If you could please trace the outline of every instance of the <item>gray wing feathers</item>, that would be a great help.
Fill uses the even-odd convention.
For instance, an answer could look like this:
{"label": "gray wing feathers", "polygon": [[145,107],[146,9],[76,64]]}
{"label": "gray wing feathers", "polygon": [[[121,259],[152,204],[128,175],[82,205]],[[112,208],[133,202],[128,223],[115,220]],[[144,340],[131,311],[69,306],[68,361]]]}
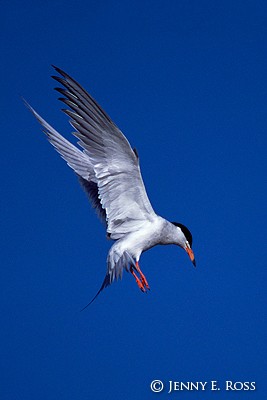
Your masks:
{"label": "gray wing feathers", "polygon": [[[99,216],[107,224],[107,231],[112,239],[118,239],[129,233],[140,229],[148,220],[153,221],[155,214],[146,193],[140,170],[138,155],[131,147],[127,139],[98,104],[74,79],[58,68],[54,67],[62,77],[54,76],[52,77],[65,87],[55,89],[64,96],[59,99],[70,108],[62,110],[71,118],[70,122],[75,130],[74,134],[79,140],[82,151],[67,140],[50,125],[26,102],[24,102],[42,126],[50,142],[77,175],[81,184],[87,193]],[[123,269],[129,272],[130,268],[136,266],[132,257],[127,251],[119,255],[114,251],[109,253],[107,264],[107,273],[102,285],[90,304],[104,288],[110,285],[114,280],[122,277]]]}
{"label": "gray wing feathers", "polygon": [[85,179],[80,176],[78,176],[79,181],[81,185],[84,189],[88,196],[90,200],[92,205],[101,221],[107,226],[106,219],[106,213],[101,204],[99,198],[98,187],[96,183],[92,181],[89,181]]}
{"label": "gray wing feathers", "polygon": [[143,223],[152,217],[154,212],[147,196],[142,179],[140,171],[138,158],[126,138],[108,116],[96,102],[81,86],[62,70],[55,68],[63,77],[54,76],[53,78],[63,85],[66,88],[57,88],[55,89],[66,97],[59,99],[70,108],[62,110],[71,118],[70,122],[76,131],[74,134],[79,140],[78,144],[84,149],[84,153],[90,160],[93,166],[101,203],[106,212],[108,226],[107,230],[110,234],[112,239],[118,239],[127,233],[140,228]]}
{"label": "gray wing feathers", "polygon": [[106,225],[106,213],[101,204],[99,198],[98,188],[92,163],[83,151],[80,150],[68,141],[51,126],[24,100],[25,104],[30,110],[42,126],[50,142],[60,155],[75,172],[77,174],[80,184],[84,189],[88,196],[94,209],[96,210],[97,214],[103,223]]}
{"label": "gray wing feathers", "polygon": [[87,156],[80,150],[68,141],[41,117],[25,100],[26,107],[27,106],[42,126],[50,142],[58,152],[61,156],[67,163],[78,175],[87,180],[91,180],[95,181],[95,176],[93,166]]}

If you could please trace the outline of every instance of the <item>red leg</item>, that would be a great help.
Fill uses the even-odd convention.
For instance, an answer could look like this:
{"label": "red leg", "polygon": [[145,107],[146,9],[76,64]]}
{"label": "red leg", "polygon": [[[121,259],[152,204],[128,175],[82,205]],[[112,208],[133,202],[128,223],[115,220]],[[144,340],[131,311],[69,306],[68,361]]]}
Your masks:
{"label": "red leg", "polygon": [[144,286],[144,285],[143,281],[140,281],[140,280],[136,274],[133,269],[133,266],[132,268],[131,266],[130,271],[134,277],[138,286],[142,292],[145,292],[146,290]]}
{"label": "red leg", "polygon": [[138,263],[137,261],[136,263],[136,269],[139,273],[141,277],[141,279],[143,286],[145,286],[149,291],[150,289],[150,288],[148,284],[147,280],[145,276],[142,272]]}

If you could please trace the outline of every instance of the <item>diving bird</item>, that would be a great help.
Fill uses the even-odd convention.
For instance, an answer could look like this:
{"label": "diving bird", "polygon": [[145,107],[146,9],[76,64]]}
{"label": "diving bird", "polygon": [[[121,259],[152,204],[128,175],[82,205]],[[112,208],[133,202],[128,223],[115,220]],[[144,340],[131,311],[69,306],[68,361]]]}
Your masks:
{"label": "diving bird", "polygon": [[79,139],[78,144],[80,148],[73,145],[51,126],[26,102],[27,106],[42,126],[43,130],[51,143],[61,156],[74,171],[78,177],[80,183],[86,192],[99,217],[106,227],[107,237],[115,242],[108,252],[106,276],[98,292],[86,307],[94,301],[101,291],[112,283],[115,279],[122,278],[123,270],[131,273],[142,292],[149,290],[149,284],[139,265],[141,253],[157,245],[175,244],[184,249],[195,267],[196,263],[192,247],[192,236],[188,228],[180,223],[168,221],[155,213],[147,195],[140,171],[139,159],[137,151],[131,147],[127,139],[106,113],[89,94],[83,89],[81,85],[61,69],[53,67],[60,76],[52,76],[62,87],[55,88],[63,97],[58,98],[69,108],[61,110],[71,118],[70,123],[75,130],[74,135]]}

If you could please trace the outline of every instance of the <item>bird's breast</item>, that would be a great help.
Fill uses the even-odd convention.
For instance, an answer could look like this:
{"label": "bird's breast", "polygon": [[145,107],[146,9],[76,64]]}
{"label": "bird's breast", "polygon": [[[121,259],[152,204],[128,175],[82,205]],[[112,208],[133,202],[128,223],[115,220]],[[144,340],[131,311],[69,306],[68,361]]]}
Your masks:
{"label": "bird's breast", "polygon": [[141,253],[157,245],[157,244],[161,244],[162,238],[161,239],[162,232],[161,225],[158,220],[153,223],[149,222],[137,231],[133,232],[125,237],[121,243],[125,250],[129,251],[134,258],[139,259]]}

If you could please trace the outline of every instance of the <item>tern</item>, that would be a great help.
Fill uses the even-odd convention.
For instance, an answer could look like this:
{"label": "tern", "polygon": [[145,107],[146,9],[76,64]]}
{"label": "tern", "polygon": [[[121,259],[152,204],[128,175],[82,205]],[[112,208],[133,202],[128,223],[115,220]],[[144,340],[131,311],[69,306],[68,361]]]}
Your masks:
{"label": "tern", "polygon": [[50,142],[61,156],[74,171],[90,200],[100,219],[106,225],[107,238],[115,241],[108,253],[107,260],[107,271],[103,282],[98,292],[84,309],[93,302],[102,290],[108,286],[114,281],[122,278],[123,270],[131,273],[142,292],[147,292],[150,288],[147,280],[140,268],[139,261],[141,254],[145,251],[157,245],[174,244],[184,249],[187,253],[194,266],[197,266],[192,248],[192,235],[187,227],[180,223],[168,221],[155,213],[147,195],[141,174],[138,154],[136,150],[132,148],[128,140],[106,113],[81,85],[65,72],[57,67],[53,66],[56,71],[60,76],[51,76],[63,87],[56,87],[55,90],[65,97],[58,98],[69,108],[61,110],[71,118],[69,122],[76,131],[72,134],[79,139],[77,143],[81,148],[75,146],[67,140],[49,124],[25,101],[27,106],[42,126],[44,132]]}

